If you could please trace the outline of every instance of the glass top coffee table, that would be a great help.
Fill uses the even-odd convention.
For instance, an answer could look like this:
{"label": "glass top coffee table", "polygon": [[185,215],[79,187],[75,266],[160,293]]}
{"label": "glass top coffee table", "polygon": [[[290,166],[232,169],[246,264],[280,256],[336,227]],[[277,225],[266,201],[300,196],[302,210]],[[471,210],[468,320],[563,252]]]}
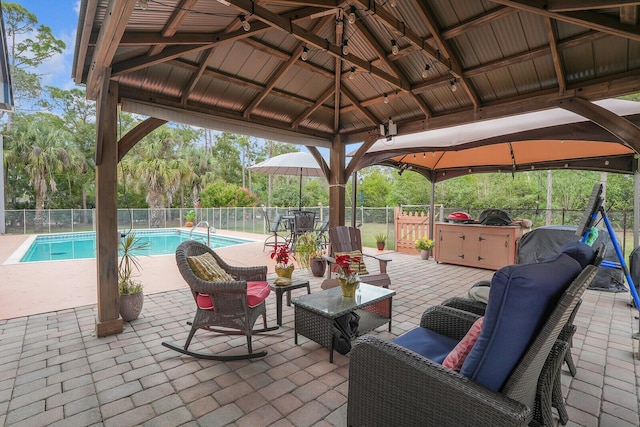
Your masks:
{"label": "glass top coffee table", "polygon": [[392,312],[392,298],[395,294],[395,291],[384,288],[361,283],[354,299],[342,297],[341,288],[337,287],[296,298],[292,301],[295,307],[295,343],[298,344],[298,333],[321,345],[329,348],[330,354],[330,362],[333,362],[333,325],[336,318],[354,311],[360,315],[358,330],[359,336],[387,323],[389,331],[391,331]]}

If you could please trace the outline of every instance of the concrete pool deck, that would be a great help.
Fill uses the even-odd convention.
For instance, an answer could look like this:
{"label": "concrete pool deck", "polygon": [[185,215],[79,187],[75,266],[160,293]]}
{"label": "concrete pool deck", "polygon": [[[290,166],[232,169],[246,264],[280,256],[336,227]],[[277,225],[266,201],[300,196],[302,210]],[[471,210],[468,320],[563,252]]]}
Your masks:
{"label": "concrete pool deck", "polygon": [[[97,302],[97,276],[95,259],[38,262],[32,263],[5,264],[10,258],[32,235],[1,235],[0,240],[0,319],[7,319],[94,304]],[[176,267],[174,255],[139,256],[142,267],[139,278],[144,285],[144,294],[153,294],[187,287]],[[255,242],[224,248],[216,249],[231,265],[268,265],[269,272],[273,272],[274,262],[270,259],[268,250],[263,251],[264,235],[221,230],[216,234],[247,239]]]}

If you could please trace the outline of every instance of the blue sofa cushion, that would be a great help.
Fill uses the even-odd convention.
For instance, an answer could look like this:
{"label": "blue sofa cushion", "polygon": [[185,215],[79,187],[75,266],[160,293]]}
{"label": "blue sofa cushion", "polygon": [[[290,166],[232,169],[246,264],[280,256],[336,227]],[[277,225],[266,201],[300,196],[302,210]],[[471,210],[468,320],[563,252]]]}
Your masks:
{"label": "blue sofa cushion", "polygon": [[485,313],[484,324],[479,338],[462,366],[460,373],[494,391],[499,390],[550,313],[566,288],[581,271],[580,264],[567,254],[560,254],[557,258],[539,263],[507,266],[496,272],[491,282],[489,299]]}
{"label": "blue sofa cushion", "polygon": [[441,364],[454,347],[458,344],[457,340],[438,333],[426,328],[418,327],[392,340],[394,343],[411,350],[433,361]]}
{"label": "blue sofa cushion", "polygon": [[582,270],[588,265],[593,263],[595,258],[595,253],[592,247],[582,242],[576,240],[567,243],[561,248],[560,253],[564,253],[570,256],[574,259],[580,263]]}

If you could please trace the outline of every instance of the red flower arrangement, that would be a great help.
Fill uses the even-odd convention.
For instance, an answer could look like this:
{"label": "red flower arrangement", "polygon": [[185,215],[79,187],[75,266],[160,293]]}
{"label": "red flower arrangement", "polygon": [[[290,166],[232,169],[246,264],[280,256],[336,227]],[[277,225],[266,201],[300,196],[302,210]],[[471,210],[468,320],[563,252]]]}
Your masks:
{"label": "red flower arrangement", "polygon": [[281,265],[285,267],[289,264],[290,248],[286,245],[276,245],[270,255],[271,259],[275,259],[277,265]]}
{"label": "red flower arrangement", "polygon": [[355,282],[360,280],[358,275],[359,269],[359,265],[361,262],[361,257],[357,256],[351,256],[347,254],[336,256],[336,264],[333,270],[338,273],[339,277],[344,279],[348,282]]}

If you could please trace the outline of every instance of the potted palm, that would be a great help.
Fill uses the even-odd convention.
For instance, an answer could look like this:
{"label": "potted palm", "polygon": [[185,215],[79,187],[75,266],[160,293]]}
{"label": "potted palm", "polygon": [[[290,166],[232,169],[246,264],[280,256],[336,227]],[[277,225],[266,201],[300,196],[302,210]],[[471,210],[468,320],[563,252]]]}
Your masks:
{"label": "potted palm", "polygon": [[137,319],[142,309],[143,303],[143,287],[141,283],[134,278],[141,269],[141,267],[134,251],[138,253],[149,248],[149,242],[143,240],[133,232],[131,232],[121,239],[120,246],[120,253],[121,257],[119,262],[118,271],[119,314],[125,322]]}
{"label": "potted palm", "polygon": [[379,233],[374,236],[374,237],[376,241],[376,245],[378,250],[384,250],[387,237],[387,235],[383,233]]}
{"label": "potted palm", "polygon": [[193,227],[195,218],[195,211],[193,210],[189,210],[185,215],[185,227]]}
{"label": "potted palm", "polygon": [[312,273],[315,277],[322,277],[326,268],[326,262],[322,257],[323,254],[321,249],[322,247],[315,232],[307,232],[300,236],[296,242],[296,259],[301,267],[310,269]]}

